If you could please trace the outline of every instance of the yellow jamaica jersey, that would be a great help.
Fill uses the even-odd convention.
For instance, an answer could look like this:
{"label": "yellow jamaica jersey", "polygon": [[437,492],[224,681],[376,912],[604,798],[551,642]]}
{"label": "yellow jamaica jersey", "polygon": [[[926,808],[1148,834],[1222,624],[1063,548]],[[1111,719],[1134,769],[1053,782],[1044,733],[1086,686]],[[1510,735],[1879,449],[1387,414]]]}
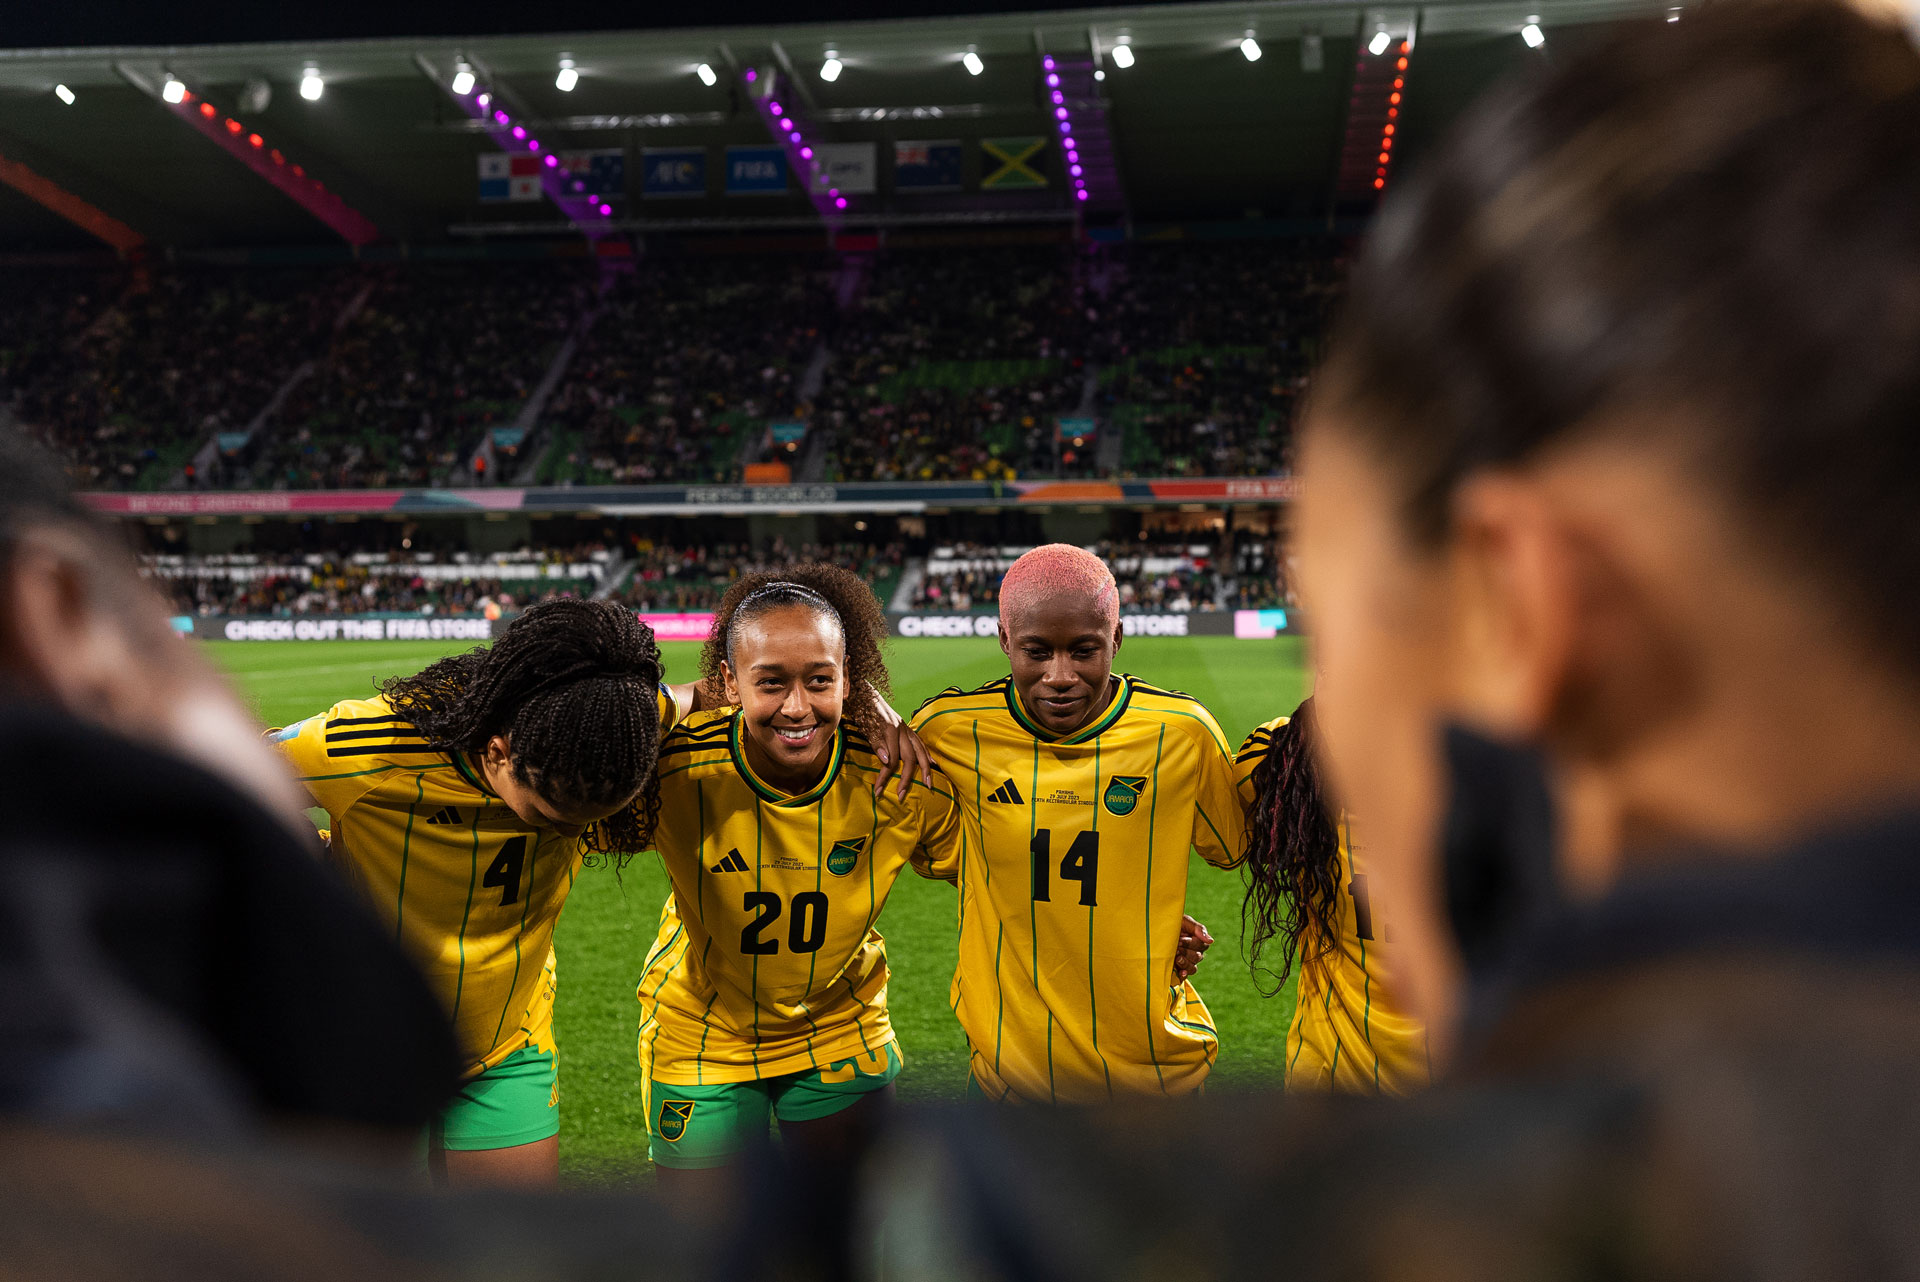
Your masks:
{"label": "yellow jamaica jersey", "polygon": [[[470,1077],[486,1070],[527,1044],[552,1049],[553,930],[584,855],[583,842],[528,825],[484,785],[469,762],[429,747],[414,727],[379,698],[340,702],[325,712],[274,733],[307,789],[331,820],[330,855],[419,966],[449,1011]],[[661,690],[662,725],[671,724],[674,700]]]}
{"label": "yellow jamaica jersey", "polygon": [[[1332,1089],[1346,1092],[1403,1095],[1428,1083],[1430,1072],[1425,1026],[1399,1009],[1383,985],[1392,954],[1386,928],[1373,912],[1363,848],[1356,851],[1344,816],[1338,826],[1340,865],[1336,906],[1338,938],[1332,951],[1313,957],[1324,945],[1302,934],[1296,1005],[1287,1040],[1286,1084],[1289,1089]],[[1255,800],[1253,772],[1266,757],[1272,732],[1287,723],[1283,716],[1258,727],[1243,744],[1235,760],[1242,803],[1250,808]]]}
{"label": "yellow jamaica jersey", "polygon": [[1101,713],[1077,733],[1055,737],[1029,718],[1008,677],[969,692],[952,688],[921,705],[912,724],[953,783],[974,835],[961,870],[960,954],[952,988],[953,1005],[970,1042],[972,1075],[989,1098],[1044,1103],[1092,1103],[1129,1095],[1177,1095],[1198,1089],[1218,1054],[1211,1016],[1191,983],[1173,981],[1173,967],[1186,896],[1190,848],[1221,868],[1237,864],[1244,838],[1229,752],[1215,720],[1194,700],[1124,675]]}
{"label": "yellow jamaica jersey", "polygon": [[747,761],[737,707],[692,715],[665,740],[659,758],[661,809],[655,844],[673,884],[638,992],[642,1013],[638,1046],[646,1080],[691,1085],[748,1081],[800,1072],[856,1057],[883,1054],[893,1035],[886,1004],[887,968],[884,941],[873,925],[897,876],[908,866],[924,876],[950,880],[957,875],[964,830],[950,783],[936,773],[932,788],[915,779],[906,798],[871,790],[880,764],[861,733],[845,724],[837,731],[826,772],[816,786],[794,796],[758,778]]}

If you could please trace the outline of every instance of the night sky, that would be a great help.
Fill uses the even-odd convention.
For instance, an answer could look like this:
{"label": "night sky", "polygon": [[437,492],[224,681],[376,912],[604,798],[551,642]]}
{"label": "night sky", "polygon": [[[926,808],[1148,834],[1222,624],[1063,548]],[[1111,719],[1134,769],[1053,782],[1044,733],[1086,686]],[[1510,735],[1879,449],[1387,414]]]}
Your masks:
{"label": "night sky", "polygon": [[626,0],[445,0],[431,4],[410,0],[74,0],[70,3],[7,4],[0,20],[0,48],[124,45],[198,44],[227,42],[580,31],[659,27],[743,25],[1102,7],[1096,0],[1053,0],[1023,4],[997,0],[833,0],[829,3],[781,4],[768,0],[705,0],[700,5]]}

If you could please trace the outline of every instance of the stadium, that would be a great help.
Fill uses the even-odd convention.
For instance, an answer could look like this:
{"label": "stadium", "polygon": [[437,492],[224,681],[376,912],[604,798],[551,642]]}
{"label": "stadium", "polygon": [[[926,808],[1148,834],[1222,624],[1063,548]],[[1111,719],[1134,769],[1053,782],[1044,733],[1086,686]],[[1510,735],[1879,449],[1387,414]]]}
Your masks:
{"label": "stadium", "polygon": [[[1722,295],[1638,311],[1647,346],[1592,321],[1643,276],[1625,246],[1689,215],[1648,198],[1601,248],[1601,199],[1650,183],[1624,145],[1580,204],[1571,161],[1481,200],[1449,187],[1602,134],[1609,93],[1655,120],[1653,40],[1729,17],[1738,0],[1438,0],[1414,6],[1209,2],[671,26],[542,31],[523,13],[502,33],[126,43],[116,32],[0,56],[0,433],[53,457],[88,525],[124,549],[190,665],[209,665],[297,767],[308,821],[410,955],[407,878],[415,834],[497,806],[513,836],[489,865],[477,817],[450,940],[464,1120],[434,1114],[426,1164],[438,1184],[527,1183],[463,1161],[538,1146],[566,1194],[628,1198],[702,1245],[725,1217],[672,1200],[731,1167],[680,1156],[719,1112],[708,1038],[743,1038],[741,1083],[798,1077],[760,1017],[801,1024],[813,1090],[870,1076],[913,1118],[1010,1101],[1127,1101],[1135,1067],[1161,1096],[1208,1086],[1195,1126],[1283,1187],[1333,1114],[1250,1123],[1282,1089],[1398,1096],[1454,1050],[1403,1010],[1475,1025],[1509,973],[1487,959],[1549,910],[1527,854],[1597,829],[1684,841],[1766,836],[1766,824],[1661,828],[1688,808],[1667,793],[1602,825],[1562,793],[1584,778],[1487,745],[1627,687],[1532,704],[1502,685],[1484,742],[1445,700],[1527,669],[1519,639],[1445,688],[1444,902],[1471,994],[1458,1008],[1387,979],[1388,929],[1417,915],[1313,772],[1362,797],[1399,751],[1384,691],[1480,639],[1560,635],[1514,604],[1498,626],[1383,630],[1415,638],[1356,695],[1285,723],[1317,685],[1370,661],[1324,650],[1308,596],[1346,641],[1365,634],[1324,568],[1303,594],[1302,538],[1333,548],[1337,516],[1303,514],[1308,413],[1400,415],[1461,439],[1381,438],[1431,473],[1393,510],[1427,533],[1486,513],[1477,555],[1523,542],[1523,523],[1470,478],[1550,457],[1543,428],[1611,405],[1570,351],[1628,352],[1651,368],[1682,350]],[[783,1104],[764,1105],[807,1180],[863,1192],[857,1240],[888,1245],[856,1268],[832,1228],[766,1229],[767,1260],[690,1247],[663,1275],[1096,1276],[1163,1257],[1124,1210],[1180,1147],[1176,1122],[1006,1123],[998,1151],[959,1121],[925,1121],[878,1175],[819,1158],[802,1138],[844,1104]],[[789,860],[763,815],[895,760],[907,718],[939,769],[919,788],[965,821],[872,813],[871,835]],[[815,1056],[824,986],[769,1007],[761,973],[840,946],[836,882],[894,831],[920,833],[840,959],[861,1047]],[[813,619],[831,620],[827,669],[857,673],[830,703],[831,765],[768,784],[822,690],[798,678],[760,740],[740,645],[808,655]],[[1094,922],[1099,834],[1140,813],[1147,943],[1110,943]],[[460,1014],[476,903],[521,904],[498,1026],[474,1045]],[[1037,1080],[1001,1063],[1001,1026],[1027,1019],[1000,975],[1009,929],[1024,930],[1045,1045]],[[539,1052],[553,1121],[474,1140],[490,1082]],[[1075,722],[1046,720],[1092,643],[1018,620],[1069,616],[1083,588],[1112,671]],[[1003,1156],[1038,1207],[1050,1187],[1092,1189],[1087,1240],[1027,1218],[983,1192]],[[984,963],[969,952],[1000,845],[1016,851],[1029,922],[1002,924]],[[1135,1065],[1097,1011],[1145,946],[1150,1026]],[[1766,139],[1800,139],[1798,120],[1703,87],[1644,162],[1738,100]],[[706,886],[753,867],[747,923],[697,920],[671,842]],[[1531,583],[1524,574],[1423,561],[1382,618],[1454,583]],[[757,1009],[736,1021],[703,953],[736,931]],[[555,831],[584,843],[533,934],[539,850]],[[433,1253],[357,1201],[345,1217],[380,1251],[417,1262]],[[414,790],[414,803],[347,798],[356,752]],[[1044,918],[1078,896],[1077,958],[1041,967]],[[1031,776],[979,764],[994,716],[1031,750]],[[1645,281],[1718,270],[1720,248],[1701,238],[1645,269]],[[1079,983],[1103,1094],[1075,1095],[1081,996],[1041,998]],[[1093,831],[1048,848],[1043,803],[1094,807]],[[1160,782],[1169,726],[1205,740],[1173,791]],[[1794,540],[1819,526],[1782,469],[1773,511]],[[1095,802],[1047,777],[1088,735]],[[1190,936],[1155,931],[1184,912],[1218,941],[1183,988]],[[1574,87],[1515,114],[1477,105],[1560,77]],[[1196,820],[1166,854],[1156,826],[1163,791]],[[567,618],[574,633],[516,676],[512,656]],[[1692,670],[1665,651],[1633,671],[1651,689]],[[1403,187],[1427,221],[1373,236]],[[614,693],[551,712],[587,668]],[[615,800],[660,852],[613,842]],[[1110,834],[1100,904],[1112,903],[1124,844]],[[1675,184],[1718,163],[1687,154],[1657,172]],[[1124,737],[1120,714],[1159,727],[1151,753]],[[397,883],[365,860],[376,840],[398,848]],[[983,966],[996,992],[991,1050],[978,1005]],[[448,1276],[491,1276],[478,1256],[451,1254]],[[661,1033],[690,1027],[686,1077]],[[1786,285],[1737,295],[1770,317]],[[1513,355],[1430,354],[1499,338]],[[1546,225],[1570,247],[1524,260]],[[1656,756],[1661,779],[1718,777]],[[812,892],[760,877],[808,866]],[[1512,146],[1460,152],[1463,128]],[[600,1276],[564,1251],[554,1276]],[[1637,490],[1613,510],[1669,510]],[[449,1226],[487,1214],[449,1200]],[[1194,1276],[1239,1276],[1215,1255]]]}

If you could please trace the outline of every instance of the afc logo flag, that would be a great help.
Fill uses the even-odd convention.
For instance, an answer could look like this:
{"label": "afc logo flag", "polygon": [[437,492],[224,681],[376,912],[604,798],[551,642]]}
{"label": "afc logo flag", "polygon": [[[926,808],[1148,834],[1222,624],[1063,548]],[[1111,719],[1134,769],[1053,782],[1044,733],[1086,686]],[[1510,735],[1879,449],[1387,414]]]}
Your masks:
{"label": "afc logo flag", "polygon": [[643,154],[643,197],[649,198],[704,197],[707,193],[707,152],[705,148],[645,148]]}

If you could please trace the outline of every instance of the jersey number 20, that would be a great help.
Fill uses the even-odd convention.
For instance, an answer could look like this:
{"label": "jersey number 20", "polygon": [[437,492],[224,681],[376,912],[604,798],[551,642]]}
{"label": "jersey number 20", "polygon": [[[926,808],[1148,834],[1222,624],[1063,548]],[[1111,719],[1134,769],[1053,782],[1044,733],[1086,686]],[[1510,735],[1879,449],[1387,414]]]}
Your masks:
{"label": "jersey number 20", "polygon": [[[791,900],[787,943],[790,951],[797,953],[815,952],[823,946],[826,937],[828,902],[826,895],[818,891],[806,891],[795,894]],[[743,908],[757,915],[741,929],[741,952],[747,955],[770,955],[779,952],[778,939],[761,939],[762,933],[782,915],[783,905],[780,895],[771,892],[753,891],[744,894]]]}

